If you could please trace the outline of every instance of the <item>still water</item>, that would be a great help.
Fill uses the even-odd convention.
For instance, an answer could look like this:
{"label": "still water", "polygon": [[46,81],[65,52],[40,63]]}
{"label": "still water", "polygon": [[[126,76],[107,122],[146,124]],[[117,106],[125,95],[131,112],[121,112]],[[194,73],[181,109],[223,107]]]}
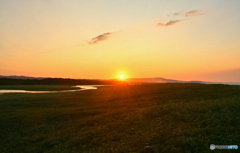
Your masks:
{"label": "still water", "polygon": [[7,93],[52,93],[67,92],[72,92],[84,90],[88,90],[97,89],[97,86],[105,86],[103,85],[79,85],[75,86],[72,87],[79,87],[79,89],[73,90],[69,90],[53,91],[35,91],[19,90],[0,90],[0,94]]}

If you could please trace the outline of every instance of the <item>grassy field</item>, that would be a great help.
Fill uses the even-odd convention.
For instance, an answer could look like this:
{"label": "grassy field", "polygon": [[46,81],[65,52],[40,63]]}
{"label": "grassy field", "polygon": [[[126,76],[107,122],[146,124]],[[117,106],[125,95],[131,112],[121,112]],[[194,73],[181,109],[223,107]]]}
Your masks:
{"label": "grassy field", "polygon": [[[154,148],[163,153],[217,152],[233,152],[233,150],[215,150],[213,151],[209,149],[210,144],[221,145],[236,145],[240,146],[240,133],[239,129],[240,121],[240,86],[218,85],[192,84],[145,84],[137,86],[110,86],[100,87],[96,90],[89,90],[66,93],[16,94],[0,94],[0,152],[98,152],[145,152]],[[40,89],[40,87],[28,86],[24,88],[17,88],[13,86],[0,86],[0,89]],[[49,89],[53,90],[60,89],[56,86],[45,86],[44,89]],[[146,146],[152,146],[145,149]],[[64,89],[70,88],[65,86]]]}

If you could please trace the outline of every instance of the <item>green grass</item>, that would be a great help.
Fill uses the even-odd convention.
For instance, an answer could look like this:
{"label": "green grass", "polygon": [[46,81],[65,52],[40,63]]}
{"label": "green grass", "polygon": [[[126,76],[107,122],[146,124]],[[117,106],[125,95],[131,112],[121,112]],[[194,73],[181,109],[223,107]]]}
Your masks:
{"label": "green grass", "polygon": [[[213,151],[209,149],[210,144],[221,145],[240,145],[239,129],[240,121],[240,86],[218,85],[190,84],[146,84],[139,86],[109,86],[101,87],[97,90],[90,90],[67,93],[21,94],[4,94],[0,95],[0,144],[1,152],[144,152],[144,147],[153,145],[161,152],[165,153],[170,152],[182,153],[191,152],[232,152],[232,150],[215,150]],[[0,89],[9,88],[14,89],[14,86],[0,86]]]}

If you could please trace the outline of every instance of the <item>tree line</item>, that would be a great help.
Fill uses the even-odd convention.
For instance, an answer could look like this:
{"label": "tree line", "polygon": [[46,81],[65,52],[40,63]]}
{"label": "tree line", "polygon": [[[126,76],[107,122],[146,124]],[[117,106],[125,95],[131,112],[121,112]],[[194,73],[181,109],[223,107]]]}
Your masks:
{"label": "tree line", "polygon": [[118,82],[119,81],[111,80],[106,80],[88,79],[78,79],[60,78],[54,78],[36,79],[22,79],[4,78],[0,78],[0,85],[91,85],[108,84],[113,84]]}

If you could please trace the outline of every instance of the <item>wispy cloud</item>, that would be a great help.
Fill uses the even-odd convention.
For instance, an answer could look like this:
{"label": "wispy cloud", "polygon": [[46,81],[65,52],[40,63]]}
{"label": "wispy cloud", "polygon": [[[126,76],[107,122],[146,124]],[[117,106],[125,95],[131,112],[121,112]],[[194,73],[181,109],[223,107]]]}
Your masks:
{"label": "wispy cloud", "polygon": [[167,16],[182,16],[182,17],[186,19],[175,20],[170,20],[169,22],[165,23],[166,24],[159,22],[161,23],[157,23],[157,26],[165,26],[165,27],[174,25],[185,20],[189,17],[201,16],[207,14],[205,13],[200,10],[194,10],[190,11],[187,12],[183,11],[182,11],[174,13],[170,15]]}
{"label": "wispy cloud", "polygon": [[174,13],[170,15],[167,16],[179,16],[185,13],[183,12],[185,11],[181,11],[179,12]]}
{"label": "wispy cloud", "polygon": [[105,33],[91,39],[92,40],[87,43],[91,44],[95,44],[100,41],[107,40],[111,34],[114,34],[109,32],[107,33]]}
{"label": "wispy cloud", "polygon": [[207,14],[202,12],[203,11],[198,10],[194,10],[192,11],[186,12],[185,15],[186,17],[191,16],[201,16]]}
{"label": "wispy cloud", "polygon": [[157,23],[157,26],[171,26],[178,23],[184,21],[182,20],[172,20],[170,21],[165,24],[161,23]]}

